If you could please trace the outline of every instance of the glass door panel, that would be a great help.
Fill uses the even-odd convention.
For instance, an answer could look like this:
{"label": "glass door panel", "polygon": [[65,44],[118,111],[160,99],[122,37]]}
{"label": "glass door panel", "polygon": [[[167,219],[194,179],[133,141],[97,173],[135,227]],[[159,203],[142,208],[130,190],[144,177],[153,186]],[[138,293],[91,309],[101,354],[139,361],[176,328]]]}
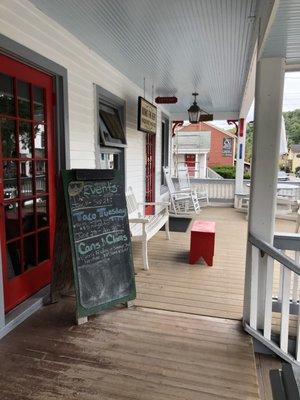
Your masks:
{"label": "glass door panel", "polygon": [[55,206],[54,156],[49,149],[53,149],[52,107],[51,103],[53,82],[52,77],[0,54],[0,160],[1,164],[0,179],[0,226],[3,238],[1,242],[4,268],[3,274],[6,311],[9,310],[50,282],[50,274],[53,249]]}

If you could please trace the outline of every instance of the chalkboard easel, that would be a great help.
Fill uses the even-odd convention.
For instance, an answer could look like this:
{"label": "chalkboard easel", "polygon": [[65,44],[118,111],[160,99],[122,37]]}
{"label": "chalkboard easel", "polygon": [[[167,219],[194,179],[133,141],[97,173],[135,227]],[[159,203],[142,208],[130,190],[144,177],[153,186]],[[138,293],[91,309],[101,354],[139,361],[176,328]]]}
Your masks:
{"label": "chalkboard easel", "polygon": [[77,317],[77,323],[86,322],[88,316],[98,313],[102,310],[120,303],[126,303],[130,305],[136,296],[132,251],[123,177],[119,171],[111,170],[77,170],[62,171],[62,176],[70,239],[76,299]]}

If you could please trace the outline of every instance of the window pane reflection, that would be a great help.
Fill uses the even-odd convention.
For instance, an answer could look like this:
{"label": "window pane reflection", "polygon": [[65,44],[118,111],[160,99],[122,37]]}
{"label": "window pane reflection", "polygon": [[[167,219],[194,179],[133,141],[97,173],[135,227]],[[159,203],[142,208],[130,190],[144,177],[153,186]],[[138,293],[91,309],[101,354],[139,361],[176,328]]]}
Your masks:
{"label": "window pane reflection", "polygon": [[16,138],[15,123],[14,121],[6,120],[0,120],[0,133],[2,144],[2,153],[4,158],[17,158],[16,143]]}
{"label": "window pane reflection", "polygon": [[23,201],[22,204],[22,220],[23,234],[27,233],[32,232],[35,230],[35,224],[34,205],[34,199],[28,199],[30,200]]}
{"label": "window pane reflection", "polygon": [[35,157],[38,158],[45,158],[45,129],[44,125],[40,124],[34,126],[34,139],[35,153]]}
{"label": "window pane reflection", "polygon": [[119,155],[117,154],[101,153],[100,156],[100,169],[118,169],[118,161]]}
{"label": "window pane reflection", "polygon": [[4,208],[5,214],[5,222],[6,236],[6,240],[10,240],[16,238],[20,235],[19,228],[20,228],[19,223],[19,216],[18,212],[19,204],[16,202],[10,202],[5,204]]}
{"label": "window pane reflection", "polygon": [[40,121],[44,121],[44,92],[43,88],[33,86],[33,98],[34,116],[34,120]]}
{"label": "window pane reflection", "polygon": [[7,244],[7,261],[8,275],[9,279],[11,279],[21,274],[22,273],[21,262],[21,248],[20,241],[16,241],[11,243]]}
{"label": "window pane reflection", "polygon": [[0,113],[6,115],[14,115],[14,104],[13,85],[13,79],[10,77],[4,74],[0,74]]}
{"label": "window pane reflection", "polygon": [[38,261],[41,262],[45,260],[49,259],[49,245],[48,247],[49,241],[49,230],[47,229],[48,230],[44,230],[38,233]]}
{"label": "window pane reflection", "polygon": [[19,117],[23,118],[30,119],[30,95],[29,84],[25,82],[21,81],[17,81],[18,104],[18,111]]}
{"label": "window pane reflection", "polygon": [[37,193],[43,192],[47,192],[47,181],[46,166],[46,162],[44,161],[36,161],[36,189]]}
{"label": "window pane reflection", "polygon": [[17,174],[17,162],[15,161],[8,161],[3,163],[3,173],[4,195],[4,200],[15,199],[18,195]]}
{"label": "window pane reflection", "polygon": [[24,197],[29,196],[33,194],[32,173],[32,162],[30,161],[21,161],[20,165],[21,185],[21,196]]}
{"label": "window pane reflection", "polygon": [[23,239],[24,259],[24,269],[26,270],[36,265],[36,236],[34,235],[29,235],[31,236],[27,236]]}
{"label": "window pane reflection", "polygon": [[21,122],[19,128],[19,145],[20,157],[25,158],[31,158],[32,156],[32,139],[31,128],[31,124],[27,123]]}
{"label": "window pane reflection", "polygon": [[48,196],[41,196],[43,197],[38,197],[36,201],[37,214],[38,228],[42,228],[48,226]]}

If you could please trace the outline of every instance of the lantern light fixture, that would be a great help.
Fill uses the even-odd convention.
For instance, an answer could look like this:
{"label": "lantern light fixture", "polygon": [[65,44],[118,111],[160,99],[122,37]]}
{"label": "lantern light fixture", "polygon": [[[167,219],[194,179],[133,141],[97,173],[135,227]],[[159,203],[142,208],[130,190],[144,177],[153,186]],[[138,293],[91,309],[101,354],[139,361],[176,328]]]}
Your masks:
{"label": "lantern light fixture", "polygon": [[197,95],[198,97],[198,93],[195,92],[191,94],[195,97],[193,103],[188,110],[189,117],[189,121],[192,125],[193,124],[199,123],[201,115],[201,110],[197,104],[196,97]]}
{"label": "lantern light fixture", "polygon": [[196,98],[197,95],[198,97],[198,93],[195,92],[191,94],[195,97],[195,98],[193,103],[188,110],[189,118],[189,122],[192,124],[196,124],[200,122],[211,121],[213,120],[213,115],[208,113],[204,110],[200,109],[200,108],[197,103]]}

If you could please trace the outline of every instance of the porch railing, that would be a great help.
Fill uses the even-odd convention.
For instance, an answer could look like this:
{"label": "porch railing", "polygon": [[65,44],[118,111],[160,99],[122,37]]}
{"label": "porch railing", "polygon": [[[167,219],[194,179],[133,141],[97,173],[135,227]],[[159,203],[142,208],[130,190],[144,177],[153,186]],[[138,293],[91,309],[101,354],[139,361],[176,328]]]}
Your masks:
{"label": "porch railing", "polygon": [[[200,192],[204,190],[208,191],[209,200],[212,202],[216,202],[233,204],[235,195],[235,179],[208,179],[190,178],[191,185],[192,189]],[[278,192],[278,197],[289,199],[289,201],[295,201],[300,200],[300,181],[292,182],[288,181],[286,182],[280,182],[281,188]],[[251,180],[244,180],[243,193],[246,195],[250,193],[250,186]],[[291,190],[290,185],[296,186],[293,189],[293,195],[291,198]],[[173,178],[175,185],[178,181],[177,178]]]}
{"label": "porch railing", "polygon": [[[245,330],[281,357],[287,361],[295,363],[300,366],[300,329],[299,306],[299,283],[300,267],[299,263],[300,255],[300,235],[275,235],[274,240],[274,247],[250,234],[248,239],[251,247],[251,271],[249,308],[249,321],[244,321]],[[261,312],[259,300],[264,304],[263,317],[258,320],[258,312]],[[261,285],[261,275],[265,275],[265,285]],[[266,257],[265,263],[261,263],[262,257]],[[284,253],[289,250],[289,255]],[[262,268],[267,268],[263,272]]]}

